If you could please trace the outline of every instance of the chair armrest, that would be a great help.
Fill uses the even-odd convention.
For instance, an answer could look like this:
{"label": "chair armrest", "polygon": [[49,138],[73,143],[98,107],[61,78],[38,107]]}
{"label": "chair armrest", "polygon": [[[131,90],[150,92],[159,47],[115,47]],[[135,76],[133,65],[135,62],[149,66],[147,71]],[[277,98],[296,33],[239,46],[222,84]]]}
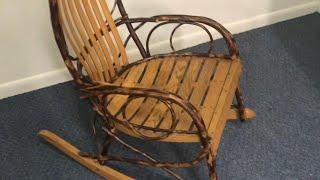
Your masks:
{"label": "chair armrest", "polygon": [[[209,153],[213,153],[210,149],[212,144],[212,139],[209,135],[206,129],[202,118],[200,114],[192,104],[173,93],[163,91],[156,89],[141,88],[137,88],[125,87],[108,83],[106,84],[88,87],[84,89],[80,89],[84,92],[87,93],[89,98],[91,98],[99,96],[103,96],[102,99],[106,99],[105,96],[112,94],[128,95],[138,97],[149,97],[156,98],[162,101],[169,102],[165,103],[169,109],[172,109],[171,104],[174,103],[178,105],[182,108],[191,116],[194,123],[198,130],[198,135],[202,146],[202,150],[199,153],[197,157],[192,160],[174,163],[170,161],[171,162],[158,162],[157,165],[162,168],[174,168],[178,166],[181,167],[189,167],[207,157]],[[111,119],[115,121],[120,123],[130,129],[135,133],[141,137],[148,140],[159,140],[167,137],[173,132],[169,132],[163,136],[159,136],[154,138],[145,136],[141,133],[126,120],[121,121],[107,112],[103,112],[108,108],[103,107],[104,103],[103,101],[102,104],[94,104],[94,106],[101,106],[97,109],[104,109],[102,110],[97,110],[95,107],[95,110],[107,120]],[[153,166],[149,161],[140,161],[147,165]],[[106,131],[110,131],[105,128],[102,128]]]}
{"label": "chair armrest", "polygon": [[[135,31],[139,29],[145,24],[149,22],[159,23],[161,24],[156,25],[150,32],[147,39],[146,47],[148,55],[150,56],[149,49],[149,39],[154,30],[162,25],[172,23],[176,23],[179,25],[172,31],[170,39],[171,47],[174,51],[172,44],[172,36],[178,27],[182,25],[183,24],[190,24],[198,26],[205,30],[208,34],[210,38],[211,42],[213,40],[209,30],[203,25],[205,25],[209,26],[213,28],[219,32],[223,37],[227,44],[229,50],[230,56],[232,59],[240,57],[239,56],[239,52],[235,41],[232,35],[226,28],[216,21],[206,17],[197,16],[183,15],[158,15],[153,17],[145,18],[122,18],[115,22],[117,26],[127,23],[141,23],[133,29],[135,30]],[[124,43],[127,44],[129,39],[132,38],[130,34]]]}
{"label": "chair armrest", "polygon": [[[163,102],[173,114],[173,118],[175,118],[174,111],[171,104],[175,104],[179,106],[185,110],[192,118],[198,130],[199,136],[201,142],[206,143],[209,137],[203,120],[200,114],[194,106],[189,102],[183,99],[174,93],[162,91],[157,89],[126,87],[121,86],[108,83],[101,85],[88,87],[81,90],[87,94],[86,98],[87,97],[91,98],[95,97],[102,96],[102,102],[94,105],[100,107],[99,114],[109,116],[118,122],[127,122],[124,124],[126,126],[138,134],[138,135],[143,136],[143,135],[136,131],[135,128],[129,125],[129,122],[123,121],[118,120],[108,112],[103,112],[107,109],[103,107],[104,101],[106,96],[113,94],[125,95],[129,95],[135,98],[144,97],[148,97],[157,99]],[[173,132],[170,132],[165,135],[167,136]],[[159,139],[166,138],[161,136]],[[149,137],[142,137],[145,138],[151,138]]]}

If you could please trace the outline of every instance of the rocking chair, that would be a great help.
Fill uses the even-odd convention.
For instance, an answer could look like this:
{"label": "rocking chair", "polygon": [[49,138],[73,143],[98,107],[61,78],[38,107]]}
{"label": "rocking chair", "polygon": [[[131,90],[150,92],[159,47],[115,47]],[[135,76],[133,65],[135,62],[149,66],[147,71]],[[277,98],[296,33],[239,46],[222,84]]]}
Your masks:
{"label": "rocking chair", "polygon": [[[158,168],[167,172],[177,179],[182,179],[179,175],[172,171],[172,168],[184,168],[193,166],[205,159],[208,166],[210,179],[216,179],[215,161],[220,140],[227,121],[239,119],[244,121],[255,117],[255,112],[245,107],[239,84],[242,67],[237,46],[231,34],[220,24],[215,21],[205,17],[182,15],[161,15],[148,18],[129,18],[121,0],[116,0],[114,6],[110,10],[105,0],[49,0],[52,24],[56,41],[64,61],[75,82],[83,94],[82,98],[89,99],[97,116],[94,121],[100,120],[101,126],[97,127],[98,123],[94,123],[94,129],[98,128],[103,132],[104,140],[97,155],[89,155],[81,152],[73,146],[47,130],[42,130],[39,135],[77,161],[103,177],[111,179],[131,179],[131,178],[105,165],[106,161],[118,161]],[[177,53],[172,44],[173,36],[177,29],[184,24],[194,25],[203,29],[209,36],[212,45],[213,36],[207,28],[210,27],[218,31],[223,36],[230,54],[212,54],[210,45],[208,53]],[[146,153],[134,147],[118,136],[118,132],[146,140],[169,142],[201,143],[201,150],[195,159],[182,162],[163,162],[156,160]],[[171,33],[170,44],[173,52],[167,54],[151,55],[149,45],[150,38],[156,29],[167,24],[177,24]],[[145,160],[113,156],[108,151],[111,141],[117,141],[132,151],[141,155]],[[143,59],[129,64],[125,48],[130,38],[134,41]],[[148,35],[144,47],[136,32],[146,24],[155,24]],[[123,44],[117,29],[124,24],[129,32],[129,36]],[[121,17],[113,21],[112,15],[117,6]],[[69,51],[69,46],[73,49],[74,57]]]}

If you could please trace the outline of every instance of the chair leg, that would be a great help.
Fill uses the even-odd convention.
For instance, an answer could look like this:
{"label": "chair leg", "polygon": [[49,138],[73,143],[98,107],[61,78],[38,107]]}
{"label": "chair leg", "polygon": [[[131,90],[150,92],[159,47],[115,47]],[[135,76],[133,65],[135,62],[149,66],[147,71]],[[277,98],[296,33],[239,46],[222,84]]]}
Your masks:
{"label": "chair leg", "polygon": [[244,121],[254,118],[256,115],[254,111],[250,109],[245,107],[245,105],[243,95],[241,89],[240,84],[239,84],[236,90],[235,95],[237,102],[238,115],[240,120],[243,121]]}
{"label": "chair leg", "polygon": [[243,96],[240,86],[240,84],[239,84],[236,90],[235,94],[237,102],[237,106],[239,115],[241,121],[244,121],[245,120],[244,113],[245,108]]}
{"label": "chair leg", "polygon": [[107,157],[108,156],[108,152],[110,147],[113,140],[113,138],[109,135],[107,134],[102,143],[98,145],[98,155],[97,157],[98,161],[102,166],[105,162],[104,157]]}
{"label": "chair leg", "polygon": [[113,140],[112,137],[108,136],[107,136],[102,145],[103,145],[101,152],[101,155],[105,155],[104,156],[108,154],[108,151]]}
{"label": "chair leg", "polygon": [[210,180],[217,180],[216,165],[216,156],[213,150],[213,147],[212,147],[209,154],[208,153],[207,160],[207,165],[208,167]]}
{"label": "chair leg", "polygon": [[[93,128],[93,133],[95,137],[95,140],[97,144],[97,155],[95,155],[95,156],[100,164],[103,165],[105,162],[104,157],[108,156],[108,152],[111,144],[114,139],[112,139],[114,138],[107,133],[103,132],[102,132],[104,137],[102,142],[99,142],[98,137],[98,136],[95,129],[96,129],[96,123],[99,118],[98,114],[95,113],[94,117],[93,118],[92,124]],[[109,130],[115,132],[115,129],[113,129],[108,126],[111,129]]]}

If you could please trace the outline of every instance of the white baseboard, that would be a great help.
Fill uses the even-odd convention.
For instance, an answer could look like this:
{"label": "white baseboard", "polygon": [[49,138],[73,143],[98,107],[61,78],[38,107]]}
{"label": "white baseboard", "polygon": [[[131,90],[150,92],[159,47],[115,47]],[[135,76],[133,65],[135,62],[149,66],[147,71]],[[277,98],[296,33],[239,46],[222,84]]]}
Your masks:
{"label": "white baseboard", "polygon": [[46,87],[71,80],[72,79],[67,69],[63,68],[58,70],[48,72],[18,80],[9,82],[7,83],[0,84],[0,99],[28,92]]}
{"label": "white baseboard", "polygon": [[[317,11],[320,12],[320,1],[314,1],[309,3],[304,4],[260,15],[247,19],[235,22],[224,24],[225,27],[234,34],[243,32],[257,28],[269,25],[286,20],[313,13]],[[59,69],[57,70],[14,81],[5,83],[0,85],[0,99],[24,93],[28,92],[53,85],[71,80],[71,77],[66,69]],[[201,31],[190,34],[186,36],[178,37],[175,40],[175,44],[177,44],[177,49],[181,49],[193,46],[198,44],[203,43],[208,41],[205,34]],[[166,41],[161,41],[151,45],[151,49],[166,49],[168,45],[167,39]],[[132,51],[128,51],[128,55],[134,57],[138,57],[138,51],[134,50]],[[214,38],[218,38],[220,37],[217,32],[213,32]]]}

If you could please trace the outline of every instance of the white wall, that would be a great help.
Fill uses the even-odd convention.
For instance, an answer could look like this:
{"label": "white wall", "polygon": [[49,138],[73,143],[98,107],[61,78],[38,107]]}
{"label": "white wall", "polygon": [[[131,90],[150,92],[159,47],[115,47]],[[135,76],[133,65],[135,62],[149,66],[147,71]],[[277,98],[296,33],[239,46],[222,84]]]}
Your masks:
{"label": "white wall", "polygon": [[60,58],[54,41],[52,32],[50,27],[48,2],[44,0],[0,0],[0,22],[1,26],[0,31],[0,59],[1,63],[0,72],[0,84],[11,81],[54,70],[63,67],[59,60]]}
{"label": "white wall", "polygon": [[[51,85],[70,79],[65,70],[57,48],[53,38],[49,17],[49,9],[47,0],[0,0],[0,99],[6,97]],[[320,4],[318,0],[243,0],[239,1],[231,0],[199,0],[197,1],[189,0],[123,0],[130,17],[143,16],[151,16],[157,14],[189,14],[205,16],[212,18],[227,26],[233,33],[237,33],[276,22],[315,12],[319,9]],[[207,40],[197,37],[202,34],[196,31],[194,36],[184,37],[177,41],[178,47],[183,47],[190,46],[185,42],[194,39],[193,43],[203,42]],[[155,47],[164,48],[162,41],[167,37],[161,35],[156,40]],[[179,36],[186,35],[181,32]]]}
{"label": "white wall", "polygon": [[179,14],[193,14],[205,16],[212,18],[222,23],[228,23],[237,21],[263,14],[283,9],[297,5],[304,4],[309,2],[313,2],[313,0],[249,0],[237,0],[239,1],[231,0],[196,0],[198,1],[190,0],[155,0],[151,1],[145,0],[127,0],[123,2],[128,8],[129,16],[138,16],[145,15],[150,16],[154,14],[176,13]]}

